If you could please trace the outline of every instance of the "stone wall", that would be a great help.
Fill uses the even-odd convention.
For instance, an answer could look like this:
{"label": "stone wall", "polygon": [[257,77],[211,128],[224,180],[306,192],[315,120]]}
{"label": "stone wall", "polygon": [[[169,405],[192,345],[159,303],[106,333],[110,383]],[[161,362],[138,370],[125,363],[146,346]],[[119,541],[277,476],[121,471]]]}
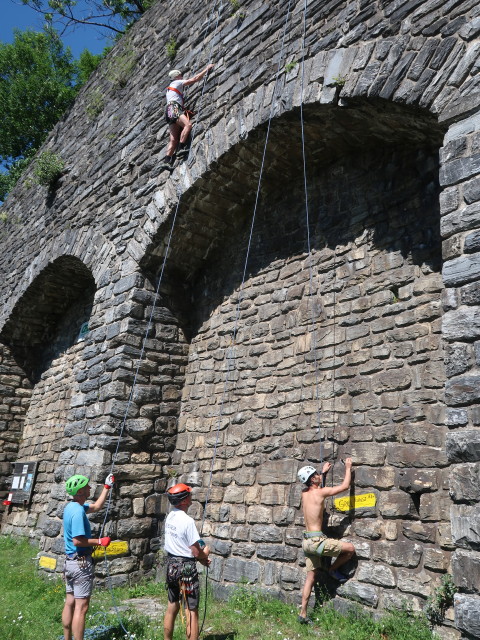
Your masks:
{"label": "stone wall", "polygon": [[[42,548],[51,555],[61,554],[60,521],[64,500],[63,479],[79,471],[101,483],[123,434],[115,464],[118,479],[108,531],[130,543],[129,556],[111,560],[116,584],[151,573],[166,509],[163,491],[173,474],[195,485],[195,516],[200,517],[208,495],[206,530],[216,550],[213,575],[220,586],[231,586],[244,576],[283,596],[298,594],[303,560],[298,548],[301,525],[296,468],[319,459],[318,424],[324,439],[324,455],[335,461],[334,481],[342,477],[341,456],[351,453],[356,463],[355,493],[375,492],[377,508],[348,515],[332,512],[332,530],[354,540],[359,556],[350,581],[335,594],[339,607],[353,599],[378,609],[407,597],[419,609],[446,571],[452,571],[459,590],[454,631],[449,610],[444,635],[478,637],[480,602],[476,573],[463,568],[478,565],[477,519],[478,431],[478,184],[478,10],[475,2],[309,2],[305,54],[305,91],[301,94],[302,3],[295,3],[288,22],[278,82],[275,77],[286,16],[286,3],[244,0],[241,18],[225,6],[219,14],[157,4],[122,40],[82,92],[45,145],[67,159],[67,171],[52,191],[27,190],[22,180],[4,205],[0,287],[5,303],[0,311],[1,341],[11,352],[2,393],[9,408],[14,375],[35,385],[18,457],[42,455],[46,466],[36,488],[45,509],[35,495],[30,518],[13,509],[3,520],[3,528],[41,537]],[[161,117],[168,62],[164,47],[173,34],[180,46],[174,65],[194,71],[204,67],[212,50],[217,66],[199,100],[193,154],[169,176],[159,170],[167,135]],[[274,113],[244,286],[242,275],[269,113]],[[299,117],[300,100],[304,108],[311,252],[307,248]],[[147,339],[143,344],[160,272],[163,276]],[[209,493],[209,470],[218,426],[219,445]],[[82,343],[75,342],[81,320],[91,329]],[[6,439],[18,442],[14,423]],[[225,366],[232,367],[225,389]],[[298,61],[287,73],[286,62]]]}

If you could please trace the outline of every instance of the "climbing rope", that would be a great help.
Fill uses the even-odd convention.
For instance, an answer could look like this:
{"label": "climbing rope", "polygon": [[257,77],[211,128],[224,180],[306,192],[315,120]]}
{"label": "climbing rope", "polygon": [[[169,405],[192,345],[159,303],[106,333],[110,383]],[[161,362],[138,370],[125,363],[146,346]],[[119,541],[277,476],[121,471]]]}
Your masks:
{"label": "climbing rope", "polygon": [[235,346],[238,329],[238,325],[240,314],[240,306],[245,282],[253,235],[259,200],[261,186],[265,164],[266,153],[270,134],[271,123],[276,105],[277,95],[277,89],[279,81],[285,43],[287,28],[291,7],[291,0],[289,0],[288,4],[279,57],[267,128],[255,198],[252,218],[250,228],[244,265],[242,275],[242,279],[238,295],[231,345],[225,349],[225,376],[216,429],[216,435],[213,454],[210,469],[209,478],[202,518],[200,533],[202,537],[203,530],[211,489],[213,475],[213,471],[218,449],[220,427],[224,414],[224,405],[228,390],[228,385],[230,378],[230,372],[235,370]]}
{"label": "climbing rope", "polygon": [[309,269],[309,288],[308,305],[310,310],[311,322],[310,335],[311,333],[311,353],[313,357],[315,378],[315,397],[317,409],[317,428],[319,436],[319,453],[320,465],[322,465],[324,457],[324,452],[323,435],[321,425],[321,409],[319,385],[318,348],[317,349],[316,326],[315,309],[311,301],[314,297],[313,276],[313,257],[311,244],[310,229],[309,203],[307,177],[304,123],[303,105],[304,97],[305,69],[305,51],[306,29],[307,0],[304,0],[302,47],[301,76],[301,87],[300,110],[302,160],[303,172],[303,185],[304,191],[308,257]]}

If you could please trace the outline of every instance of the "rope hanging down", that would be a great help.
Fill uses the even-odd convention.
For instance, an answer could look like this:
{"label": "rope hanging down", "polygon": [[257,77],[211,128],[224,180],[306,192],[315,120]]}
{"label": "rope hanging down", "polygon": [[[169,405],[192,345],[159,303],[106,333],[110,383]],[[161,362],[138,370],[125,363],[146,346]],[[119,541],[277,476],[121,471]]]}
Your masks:
{"label": "rope hanging down", "polygon": [[235,356],[234,351],[238,329],[238,324],[240,313],[240,306],[242,299],[242,295],[245,282],[252,241],[254,227],[258,206],[261,186],[265,163],[266,152],[268,144],[271,124],[277,100],[277,90],[282,66],[282,62],[287,28],[291,5],[291,0],[289,0],[286,15],[274,87],[269,115],[266,135],[262,157],[260,171],[256,191],[254,206],[242,276],[242,279],[238,295],[231,345],[226,349],[225,356],[225,376],[216,429],[216,435],[213,454],[211,463],[208,486],[204,506],[200,531],[200,535],[203,536],[203,530],[211,489],[214,465],[218,449],[220,426],[223,416],[223,410],[227,394],[231,371],[235,371]]}
{"label": "rope hanging down", "polygon": [[311,353],[313,354],[315,378],[315,397],[317,408],[317,426],[319,437],[319,453],[320,465],[322,465],[324,457],[324,451],[323,436],[321,428],[321,415],[319,385],[318,351],[316,333],[316,323],[314,306],[311,302],[314,295],[313,278],[313,258],[311,245],[309,207],[307,176],[305,143],[304,120],[303,109],[305,74],[305,51],[306,29],[307,0],[304,0],[302,47],[301,76],[300,117],[301,125],[301,139],[303,174],[303,181],[305,204],[306,227],[307,237],[307,246],[309,261],[309,289],[308,304],[311,315]]}

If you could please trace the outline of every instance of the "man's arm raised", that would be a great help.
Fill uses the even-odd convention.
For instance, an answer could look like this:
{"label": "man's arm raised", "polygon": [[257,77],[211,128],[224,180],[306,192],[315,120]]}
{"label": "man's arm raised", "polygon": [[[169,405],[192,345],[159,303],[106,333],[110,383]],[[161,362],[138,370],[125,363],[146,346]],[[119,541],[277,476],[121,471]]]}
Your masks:
{"label": "man's arm raised", "polygon": [[343,482],[339,485],[332,487],[325,487],[321,489],[324,496],[331,496],[336,495],[345,491],[350,487],[351,481],[351,475],[352,459],[348,457],[345,461],[345,476]]}

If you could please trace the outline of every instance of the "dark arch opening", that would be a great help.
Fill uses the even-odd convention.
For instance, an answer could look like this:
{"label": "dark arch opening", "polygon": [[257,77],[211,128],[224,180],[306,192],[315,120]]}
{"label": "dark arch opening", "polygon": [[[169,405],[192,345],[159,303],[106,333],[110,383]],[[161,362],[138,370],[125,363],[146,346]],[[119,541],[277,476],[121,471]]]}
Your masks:
{"label": "dark arch opening", "polygon": [[37,277],[27,289],[15,306],[1,333],[2,340],[10,349],[17,363],[27,374],[31,382],[36,383],[54,358],[65,351],[78,340],[81,327],[87,323],[91,313],[96,286],[91,272],[81,261],[72,256],[62,256],[50,263]]}

